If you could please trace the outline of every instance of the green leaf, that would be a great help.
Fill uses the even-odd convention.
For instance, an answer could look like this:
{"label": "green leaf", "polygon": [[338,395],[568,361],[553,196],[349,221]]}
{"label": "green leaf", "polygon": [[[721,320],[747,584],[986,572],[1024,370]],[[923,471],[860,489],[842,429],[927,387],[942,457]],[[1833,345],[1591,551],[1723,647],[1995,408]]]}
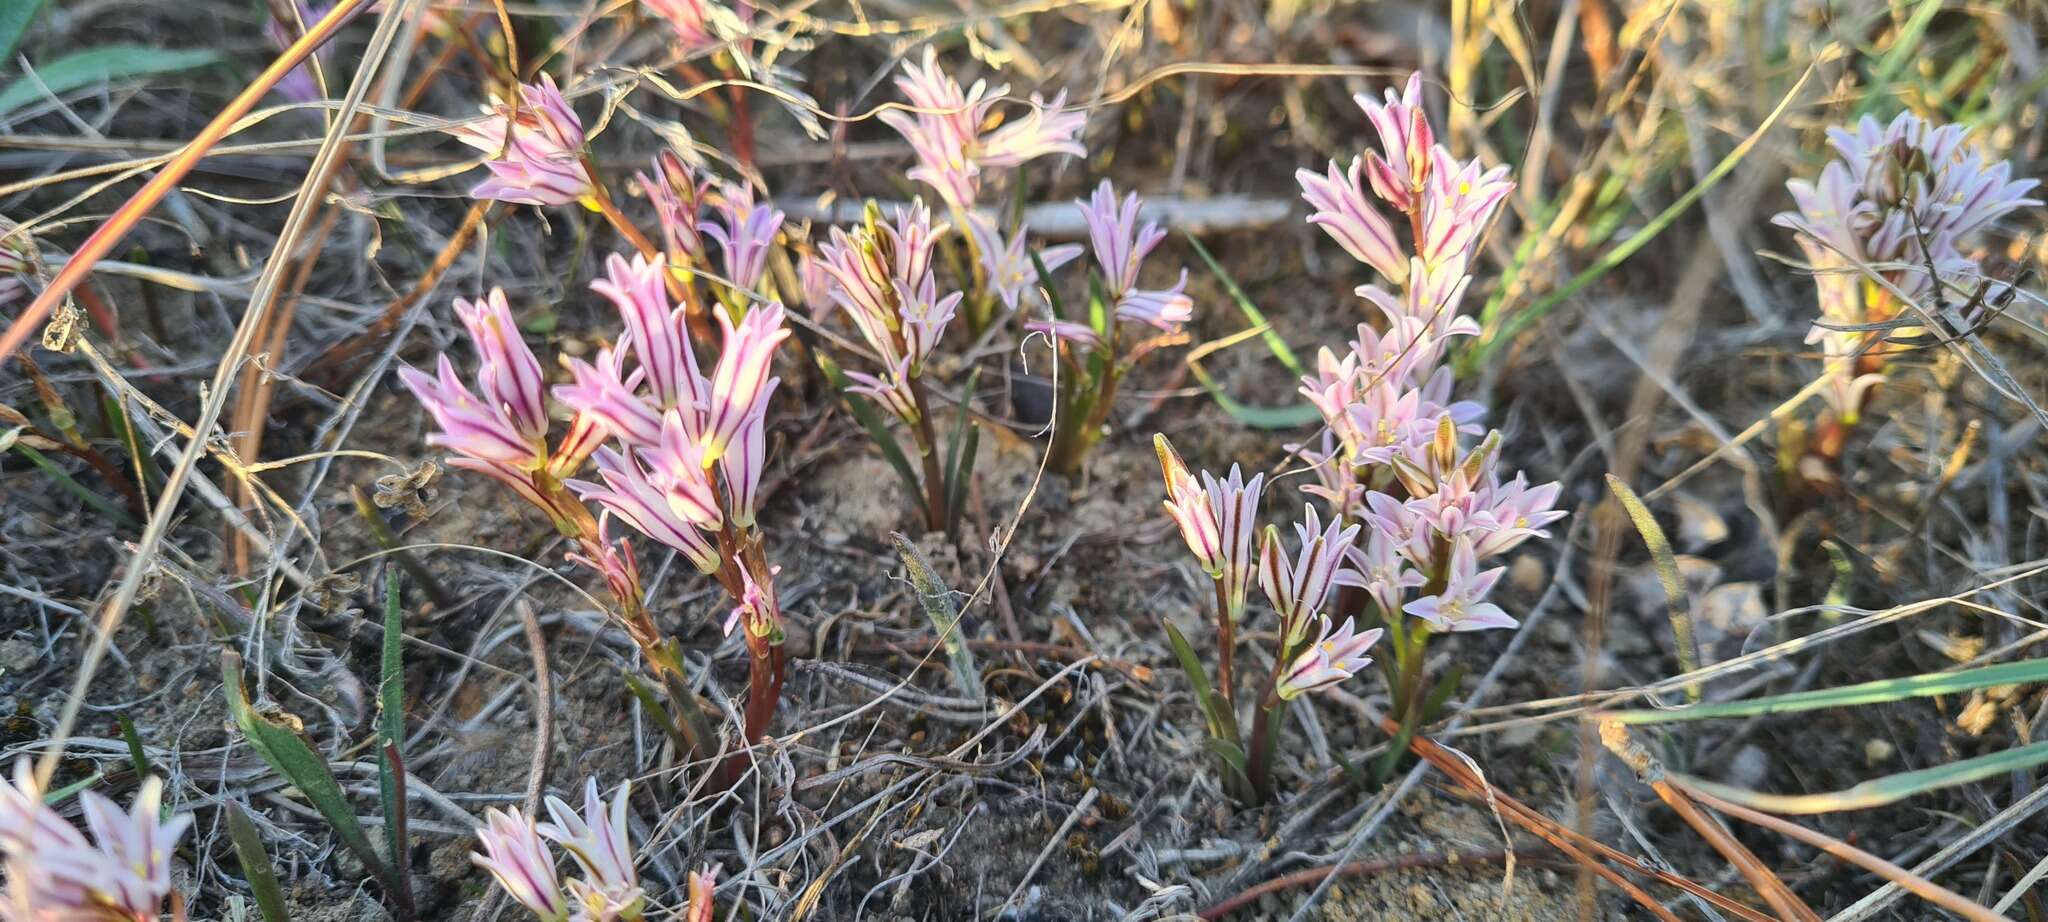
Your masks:
{"label": "green leaf", "polygon": [[888,431],[879,415],[868,401],[849,391],[848,380],[834,361],[821,350],[813,348],[812,352],[819,367],[860,424],[897,473],[904,485],[908,496],[918,500],[923,496],[918,477],[901,448]]}
{"label": "green leaf", "polygon": [[945,467],[947,481],[945,487],[949,520],[946,524],[948,535],[957,535],[969,478],[972,473],[978,451],[979,431],[972,419],[971,410],[980,372],[978,366],[970,374],[960,402]]}
{"label": "green leaf", "polygon": [[43,7],[45,0],[9,0],[5,3],[0,3],[0,66],[13,59],[14,53],[28,29]]}
{"label": "green leaf", "polygon": [[949,659],[956,682],[964,696],[976,701],[985,701],[986,693],[971,650],[966,643],[960,626],[958,609],[953,600],[951,591],[936,573],[919,548],[903,534],[892,532],[891,536],[918,596],[924,613],[933,626]]}
{"label": "green leaf", "polygon": [[240,805],[232,800],[226,800],[226,816],[229,832],[241,869],[253,892],[260,912],[265,922],[289,922],[290,919],[273,864],[266,852],[259,831]]}
{"label": "green leaf", "polygon": [[1271,352],[1296,376],[1304,374],[1302,364],[1286,343],[1271,327],[1263,313],[1228,273],[1193,234],[1184,232],[1183,236],[1236,302],[1240,311],[1254,328],[1264,327],[1261,337]]}
{"label": "green leaf", "polygon": [[22,76],[0,91],[0,114],[5,114],[43,97],[45,88],[52,94],[61,94],[99,83],[183,71],[219,62],[223,58],[212,49],[165,49],[142,45],[121,44],[103,46],[71,54],[35,68],[35,77]]}
{"label": "green leaf", "polygon": [[153,774],[153,768],[145,753],[133,722],[126,712],[119,712],[115,716],[128,750],[132,764],[139,777],[146,777]]}
{"label": "green leaf", "polygon": [[1900,28],[1866,86],[1867,90],[1854,111],[1851,122],[1873,111],[1894,89],[1894,82],[1900,71],[1907,63],[1925,52],[1922,39],[1932,19],[1946,5],[1940,0],[1921,0],[1910,19]]}
{"label": "green leaf", "polygon": [[1883,680],[1836,688],[1806,691],[1746,700],[1708,703],[1673,709],[1621,711],[1598,715],[1598,719],[1629,725],[1641,725],[1720,718],[1770,715],[1889,702],[1954,693],[1995,686],[2048,682],[2048,659],[2033,659],[1988,667]]}
{"label": "green leaf", "polygon": [[337,838],[371,869],[394,900],[402,891],[393,869],[375,851],[325,760],[306,742],[294,724],[255,713],[244,690],[241,657],[230,649],[222,652],[224,690],[231,718],[255,752],[308,799],[333,828]]}
{"label": "green leaf", "polygon": [[401,888],[397,895],[402,903],[411,903],[410,877],[405,873],[406,793],[400,749],[404,735],[403,616],[400,600],[399,570],[389,567],[386,574],[386,593],[381,654],[377,728],[379,762],[379,788],[387,853],[397,871]]}
{"label": "green leaf", "polygon": [[1243,745],[1235,718],[1228,705],[1214,690],[1198,657],[1184,636],[1171,621],[1162,622],[1178,662],[1189,680],[1204,714],[1211,738],[1226,743],[1242,753]]}
{"label": "green leaf", "polygon": [[[1634,492],[1622,480],[1610,473],[1605,478],[1610,489],[1623,506],[1651,553],[1657,575],[1667,600],[1667,612],[1674,631],[1675,644],[1681,673],[1691,674],[1699,668],[1697,643],[1689,611],[1689,598],[1668,539],[1653,515]],[[1693,703],[1700,702],[1702,692],[1698,682],[1686,684],[1687,699]]]}
{"label": "green leaf", "polygon": [[1191,361],[1188,366],[1192,374],[1223,410],[1243,424],[1254,428],[1275,430],[1296,428],[1316,422],[1321,419],[1319,412],[1312,406],[1304,404],[1281,407],[1264,407],[1245,404],[1230,396],[1213,378],[1200,363]]}
{"label": "green leaf", "polygon": [[1040,286],[1048,302],[1048,307],[1053,318],[1059,320],[1065,320],[1064,301],[1038,251],[1033,250],[1029,252]]}
{"label": "green leaf", "polygon": [[1781,814],[1808,815],[1865,809],[1894,803],[1912,796],[2000,776],[2048,763],[2048,742],[2041,742],[1931,768],[1894,774],[1867,781],[1839,791],[1801,795],[1775,795],[1739,788],[1678,774],[1669,776],[1679,785],[1761,811]]}

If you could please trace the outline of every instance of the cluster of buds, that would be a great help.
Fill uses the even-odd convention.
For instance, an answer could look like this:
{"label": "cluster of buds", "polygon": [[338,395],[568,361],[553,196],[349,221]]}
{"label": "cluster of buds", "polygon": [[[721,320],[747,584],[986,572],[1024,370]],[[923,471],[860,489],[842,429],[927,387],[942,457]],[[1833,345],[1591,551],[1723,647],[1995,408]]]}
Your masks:
{"label": "cluster of buds", "polygon": [[[1026,329],[1049,338],[1066,372],[1061,376],[1050,463],[1054,470],[1070,475],[1077,473],[1086,454],[1102,437],[1120,378],[1144,356],[1163,346],[1186,341],[1181,328],[1192,318],[1193,300],[1186,294],[1187,270],[1182,267],[1176,284],[1160,290],[1139,287],[1144,260],[1166,235],[1156,222],[1139,223],[1141,203],[1135,192],[1120,199],[1106,179],[1080,207],[1098,272],[1090,288],[1096,299],[1087,322],[1060,317],[1056,303],[1053,317],[1026,323]],[[1142,340],[1123,330],[1128,323],[1146,332]]]}
{"label": "cluster of buds", "polygon": [[[601,797],[595,777],[586,780],[583,812],[579,815],[569,804],[554,796],[547,797],[546,808],[553,822],[537,823],[516,808],[488,810],[485,825],[474,831],[483,851],[471,853],[472,862],[490,872],[507,895],[545,922],[639,922],[646,902],[638,877],[626,820],[630,783],[622,784],[608,805]],[[568,853],[581,876],[564,882],[557,872],[557,859],[547,843],[552,842]]]}
{"label": "cluster of buds", "polygon": [[1918,306],[1923,318],[1947,305],[1996,301],[2004,288],[1983,278],[1977,260],[1963,249],[1967,238],[2011,211],[2041,202],[2026,196],[2038,184],[2032,179],[2011,179],[2011,164],[1992,160],[1968,142],[1968,129],[1958,125],[1937,125],[1905,112],[1885,126],[1867,116],[1852,129],[1831,129],[1827,134],[1838,157],[1823,168],[1817,181],[1793,180],[1787,184],[1797,209],[1776,215],[1773,222],[1793,230],[1816,278],[1820,314],[1806,341],[1821,346],[1827,387],[1821,392],[1830,414],[1824,425],[1835,434],[1820,441],[1820,456],[1838,458],[1844,430],[1857,424],[1872,387],[1882,381],[1894,348],[1885,341],[1921,324],[1901,318],[1910,306]]}
{"label": "cluster of buds", "polygon": [[[43,788],[37,783],[27,758],[18,760],[12,784],[0,780],[0,857],[5,857],[6,887],[0,898],[0,918],[31,920],[158,920],[172,888],[169,856],[192,821],[191,814],[163,815],[161,779],[145,778],[128,812],[91,790],[79,795],[91,839],[47,805]],[[177,917],[183,918],[182,904],[173,899]]]}
{"label": "cluster of buds", "polygon": [[879,118],[902,134],[912,147],[919,164],[907,173],[910,179],[931,185],[951,208],[963,212],[971,208],[979,196],[984,170],[1010,168],[1051,153],[1085,156],[1086,151],[1077,136],[1085,124],[1086,114],[1066,109],[1063,91],[1048,103],[1034,93],[1028,114],[1014,122],[986,131],[991,111],[1009,89],[1005,84],[991,88],[980,80],[964,91],[957,81],[938,68],[935,49],[927,47],[922,65],[906,62],[905,73],[895,81],[913,111],[890,110],[881,113]]}

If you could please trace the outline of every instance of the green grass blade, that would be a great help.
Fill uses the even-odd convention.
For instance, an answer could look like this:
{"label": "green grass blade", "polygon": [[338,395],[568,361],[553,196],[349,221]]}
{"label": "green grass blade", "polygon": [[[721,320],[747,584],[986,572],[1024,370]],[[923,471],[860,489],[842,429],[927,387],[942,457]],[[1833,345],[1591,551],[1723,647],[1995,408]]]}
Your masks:
{"label": "green grass blade", "polygon": [[918,596],[924,613],[933,626],[949,659],[956,682],[964,696],[976,701],[985,701],[986,694],[973,655],[962,634],[958,610],[950,590],[936,573],[918,547],[903,534],[892,532],[891,536]]}
{"label": "green grass blade", "polygon": [[2033,744],[1926,769],[1904,772],[1866,781],[1840,791],[1801,795],[1775,795],[1729,786],[1684,775],[1671,776],[1681,785],[1760,811],[1779,814],[1808,815],[1865,809],[1891,804],[1916,795],[1996,777],[2048,763],[2048,741]]}
{"label": "green grass blade", "polygon": [[1304,374],[1303,366],[1291,349],[1270,325],[1262,312],[1230,275],[1193,234],[1183,232],[1183,236],[1199,257],[1224,286],[1253,328],[1263,327],[1261,337],[1271,352],[1296,376]]}
{"label": "green grass blade", "polygon": [[406,870],[406,795],[401,748],[404,734],[403,614],[400,602],[400,578],[397,568],[388,568],[386,575],[386,591],[377,708],[377,751],[379,755],[379,788],[387,853],[396,871],[401,888],[397,895],[402,904],[410,904],[411,884]]}
{"label": "green grass blade", "polygon": [[105,82],[183,71],[219,62],[223,58],[212,49],[166,49],[142,45],[121,44],[104,46],[70,54],[36,68],[36,79],[25,76],[16,80],[0,91],[0,116],[43,97],[45,86],[51,94],[59,94]]}
{"label": "green grass blade", "polygon": [[1028,251],[1041,289],[1046,299],[1052,318],[1059,320],[1065,320],[1065,308],[1063,299],[1038,251]]}
{"label": "green grass blade", "polygon": [[[1653,515],[1634,492],[1622,481],[1610,473],[1606,478],[1609,488],[1621,503],[1650,551],[1658,578],[1667,599],[1667,611],[1674,633],[1676,651],[1682,673],[1694,673],[1699,667],[1698,650],[1689,608],[1689,598],[1668,539]],[[1694,704],[1701,700],[1701,689],[1697,681],[1686,685],[1687,699]]]}
{"label": "green grass blade", "polygon": [[958,464],[954,469],[948,497],[948,508],[950,519],[948,525],[949,533],[957,534],[959,520],[963,512],[974,467],[978,457],[979,443],[979,426],[970,423],[964,438],[965,442]]}
{"label": "green grass blade", "polygon": [[130,514],[80,483],[42,452],[17,439],[18,431],[0,432],[0,451],[10,447],[57,482],[59,486],[124,530],[137,530],[140,526]]}
{"label": "green grass blade", "polygon": [[978,366],[970,374],[964,388],[943,469],[945,473],[944,495],[947,501],[948,520],[945,524],[948,534],[957,536],[968,477],[971,473],[978,447],[978,429],[973,426],[971,411],[980,373]]}
{"label": "green grass blade", "polygon": [[5,3],[0,3],[0,67],[12,60],[15,52],[28,29],[44,6],[45,0],[9,0]]}
{"label": "green grass blade", "polygon": [[1245,404],[1230,396],[1199,362],[1190,361],[1187,366],[1198,382],[1225,412],[1243,424],[1254,428],[1274,430],[1296,428],[1314,423],[1322,419],[1315,407],[1305,404],[1281,407],[1268,407]]}
{"label": "green grass blade", "polygon": [[147,777],[155,772],[144,750],[132,719],[126,712],[116,713],[116,719],[129,752],[132,764],[139,777]]}
{"label": "green grass blade", "polygon": [[1768,115],[1752,132],[1674,202],[1629,238],[1610,248],[1592,264],[1561,286],[1530,305],[1507,315],[1499,326],[1485,331],[1477,342],[1460,356],[1456,370],[1461,377],[1475,369],[1516,336],[1560,305],[1620,265],[1653,240],[1731,173],[1747,156],[1790,108],[1815,70],[1810,66]]}
{"label": "green grass blade", "polygon": [[1720,718],[1771,715],[1889,702],[1954,693],[1995,686],[2048,682],[2048,659],[2033,659],[1988,667],[1876,681],[1830,689],[1813,690],[1739,701],[1717,702],[1664,710],[1631,710],[1599,715],[1599,719],[1630,725],[1644,725]]}
{"label": "green grass blade", "polygon": [[222,651],[224,687],[231,718],[253,750],[274,770],[300,791],[333,828],[337,838],[371,870],[395,900],[402,889],[393,871],[375,850],[348,803],[346,794],[333,776],[325,759],[310,746],[293,724],[259,714],[251,707],[243,683],[241,657],[233,651]]}
{"label": "green grass blade", "polygon": [[1896,37],[1879,62],[1854,112],[1853,121],[1873,111],[1893,87],[1895,79],[1906,64],[1924,50],[1922,39],[1933,18],[1946,5],[1940,0],[1921,0],[1911,17],[1899,31]]}
{"label": "green grass blade", "polygon": [[228,799],[226,803],[226,819],[229,832],[241,869],[254,895],[260,913],[265,922],[289,922],[290,918],[273,864],[266,851],[259,831],[238,803]]}

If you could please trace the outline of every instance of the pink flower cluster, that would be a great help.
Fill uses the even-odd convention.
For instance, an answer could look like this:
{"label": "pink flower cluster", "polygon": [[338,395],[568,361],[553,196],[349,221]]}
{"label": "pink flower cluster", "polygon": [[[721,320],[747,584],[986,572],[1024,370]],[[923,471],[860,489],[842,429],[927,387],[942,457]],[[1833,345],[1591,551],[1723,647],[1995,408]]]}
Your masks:
{"label": "pink flower cluster", "polygon": [[1839,419],[1853,426],[1869,389],[1883,379],[1881,354],[1866,355],[1874,340],[1893,332],[1869,327],[1892,320],[1906,308],[1899,296],[1924,304],[1931,294],[1953,302],[1967,298],[1984,283],[1976,260],[1962,249],[1970,236],[2012,211],[2042,202],[2027,195],[2038,185],[2034,179],[2012,179],[2010,163],[1992,160],[1969,142],[1967,127],[1935,124],[1903,112],[1886,125],[1868,116],[1852,128],[1832,128],[1827,134],[1839,158],[1826,164],[1816,182],[1794,179],[1787,184],[1797,209],[1776,215],[1774,223],[1792,229],[1815,274],[1821,316],[1806,339],[1823,347],[1830,387],[1822,394]]}
{"label": "pink flower cluster", "polygon": [[713,0],[641,0],[648,11],[665,20],[674,32],[678,49],[686,53],[701,51],[722,44],[743,31],[743,24],[734,11]]}
{"label": "pink flower cluster", "polygon": [[[567,803],[551,795],[545,803],[552,823],[537,823],[516,808],[488,810],[485,825],[474,831],[483,851],[471,853],[472,862],[490,872],[508,896],[545,922],[636,922],[643,917],[644,897],[638,878],[626,819],[630,782],[621,785],[609,804],[601,799],[595,777],[586,780],[583,811],[580,815]],[[549,841],[565,850],[583,876],[564,882],[560,879]]]}
{"label": "pink flower cluster", "polygon": [[[1485,599],[1502,570],[1478,568],[1481,561],[1507,551],[1564,514],[1553,509],[1558,485],[1530,486],[1520,474],[1505,480],[1497,469],[1497,436],[1460,455],[1459,436],[1481,434],[1482,405],[1453,399],[1451,371],[1441,363],[1453,338],[1478,334],[1478,323],[1458,311],[1469,283],[1468,259],[1512,185],[1504,168],[1459,161],[1437,143],[1422,107],[1420,74],[1411,77],[1402,93],[1357,100],[1378,132],[1382,148],[1355,159],[1348,171],[1298,172],[1311,220],[1396,288],[1362,285],[1357,292],[1377,309],[1383,325],[1362,324],[1343,356],[1323,348],[1300,390],[1326,422],[1318,444],[1295,447],[1314,468],[1319,482],[1303,489],[1327,502],[1337,518],[1369,524],[1365,545],[1347,549],[1348,579],[1366,589],[1384,613],[1406,612],[1445,632],[1507,627],[1517,622]],[[1404,246],[1389,213],[1407,218],[1408,243]],[[1430,594],[1408,601],[1408,589],[1434,587]]]}
{"label": "pink flower cluster", "polygon": [[35,922],[42,920],[155,920],[161,917],[164,901],[171,892],[170,855],[192,820],[190,813],[161,818],[162,780],[152,777],[145,779],[129,810],[123,813],[113,802],[93,791],[82,792],[80,800],[91,839],[45,804],[45,795],[25,757],[17,762],[13,783],[0,782],[0,857],[5,857],[6,891],[0,898],[0,917]]}
{"label": "pink flower cluster", "polygon": [[905,72],[895,83],[914,111],[888,110],[879,115],[912,145],[919,164],[908,172],[909,178],[932,186],[952,209],[965,211],[977,200],[985,168],[1010,168],[1053,153],[1084,157],[1086,152],[1077,137],[1086,120],[1085,114],[1066,109],[1064,92],[1048,103],[1034,93],[1028,114],[1016,121],[984,132],[991,110],[1007,91],[1007,86],[990,87],[980,80],[964,91],[956,80],[939,69],[934,48],[927,47],[921,65],[906,62]]}
{"label": "pink flower cluster", "polygon": [[[1102,280],[1104,302],[1115,320],[1143,324],[1169,335],[1178,333],[1192,317],[1193,300],[1185,293],[1187,270],[1182,267],[1177,283],[1166,289],[1141,289],[1138,282],[1144,260],[1167,235],[1155,222],[1138,223],[1142,202],[1134,192],[1119,200],[1111,184],[1105,179],[1086,202],[1077,202],[1089,232],[1090,247]],[[1093,350],[1103,344],[1106,332],[1087,323],[1060,319],[1029,321],[1025,328]]]}
{"label": "pink flower cluster", "polygon": [[867,222],[850,233],[833,227],[814,265],[824,275],[826,296],[848,316],[856,329],[884,366],[879,374],[848,372],[847,376],[858,383],[851,390],[869,397],[907,423],[917,423],[920,412],[910,379],[918,377],[956,313],[964,294],[955,292],[939,297],[932,262],[939,239],[951,228],[944,223],[936,225],[921,198],[886,222],[871,214]]}
{"label": "pink flower cluster", "polygon": [[[612,256],[605,277],[591,287],[616,305],[626,332],[617,348],[601,350],[594,361],[569,360],[573,383],[556,387],[553,395],[622,444],[597,450],[595,460],[602,483],[569,481],[570,489],[643,533],[683,553],[701,572],[714,573],[723,565],[717,538],[724,527],[751,528],[755,518],[757,493],[765,461],[765,416],[778,380],[770,372],[775,349],[789,336],[781,304],[772,303],[749,310],[737,323],[722,304],[715,312],[723,337],[722,353],[708,378],[701,371],[679,312],[671,306],[664,286],[665,260]],[[626,372],[629,357],[636,367]]]}

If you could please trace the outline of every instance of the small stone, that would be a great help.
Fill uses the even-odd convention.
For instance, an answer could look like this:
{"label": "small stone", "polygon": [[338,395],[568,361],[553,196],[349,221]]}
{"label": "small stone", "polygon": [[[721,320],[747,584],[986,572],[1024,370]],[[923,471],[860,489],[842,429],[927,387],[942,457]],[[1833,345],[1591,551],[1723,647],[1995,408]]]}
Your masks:
{"label": "small stone", "polygon": [[1895,752],[1895,747],[1889,742],[1882,739],[1873,738],[1866,741],[1864,752],[1867,766],[1874,768],[1890,760]]}
{"label": "small stone", "polygon": [[11,638],[0,643],[0,671],[9,674],[25,672],[33,669],[40,657],[37,647],[28,641],[17,638]]}

